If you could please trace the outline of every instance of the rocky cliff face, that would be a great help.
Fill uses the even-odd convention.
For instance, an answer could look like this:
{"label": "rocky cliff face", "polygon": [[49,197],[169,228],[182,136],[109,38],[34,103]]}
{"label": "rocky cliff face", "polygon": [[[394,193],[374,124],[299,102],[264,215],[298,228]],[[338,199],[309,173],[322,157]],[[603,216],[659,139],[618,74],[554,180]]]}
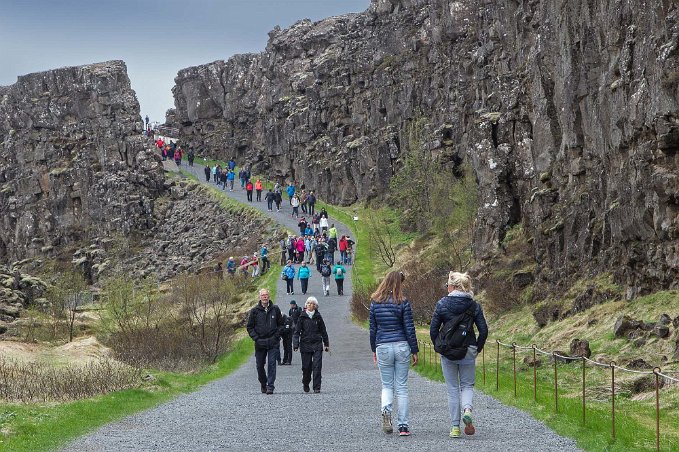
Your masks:
{"label": "rocky cliff face", "polygon": [[275,177],[291,177],[315,188],[326,200],[347,204],[382,192],[408,146],[407,133],[413,121],[424,119],[425,146],[436,159],[457,164],[463,157],[471,161],[479,183],[481,201],[474,242],[479,257],[494,252],[509,227],[522,223],[533,241],[539,282],[550,284],[601,271],[614,271],[618,280],[627,284],[629,297],[662,287],[676,287],[679,283],[679,13],[675,1],[566,0],[374,0],[366,13],[330,18],[319,22],[301,21],[286,30],[273,29],[266,50],[179,71],[174,90],[177,120],[184,140],[212,157],[236,157]]}
{"label": "rocky cliff face", "polygon": [[21,76],[16,84],[0,89],[0,260],[8,261],[52,254],[90,237],[127,233],[152,227],[153,200],[163,191],[164,172],[158,158],[146,147],[142,136],[138,103],[128,77],[125,64],[118,61],[61,69]]}

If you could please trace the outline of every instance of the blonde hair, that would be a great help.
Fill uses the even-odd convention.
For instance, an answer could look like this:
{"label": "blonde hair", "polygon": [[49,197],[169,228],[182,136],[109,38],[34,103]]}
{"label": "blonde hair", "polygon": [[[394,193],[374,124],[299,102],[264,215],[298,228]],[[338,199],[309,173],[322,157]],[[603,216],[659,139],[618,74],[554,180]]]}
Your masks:
{"label": "blonde hair", "polygon": [[406,299],[406,298],[402,291],[402,273],[397,271],[393,271],[387,274],[373,294],[371,296],[372,300],[377,303],[382,303],[386,302],[391,298],[395,303],[399,304]]}
{"label": "blonde hair", "polygon": [[448,285],[451,285],[461,290],[461,291],[469,293],[473,296],[472,286],[472,282],[471,278],[468,273],[463,273],[451,271],[448,277]]}

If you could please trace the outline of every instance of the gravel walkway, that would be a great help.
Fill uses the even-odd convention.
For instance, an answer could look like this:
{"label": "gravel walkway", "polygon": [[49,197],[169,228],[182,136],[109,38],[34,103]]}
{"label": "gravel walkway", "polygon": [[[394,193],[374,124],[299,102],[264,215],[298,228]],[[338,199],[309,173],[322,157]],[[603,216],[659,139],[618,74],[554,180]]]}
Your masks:
{"label": "gravel walkway", "polygon": [[[275,395],[261,394],[253,359],[229,376],[209,384],[194,393],[181,396],[168,403],[108,425],[68,445],[65,450],[89,451],[154,450],[204,451],[221,450],[253,451],[258,450],[293,451],[320,450],[343,451],[372,450],[436,451],[445,450],[504,451],[577,451],[573,440],[562,438],[524,412],[504,405],[478,391],[474,398],[476,435],[459,439],[448,438],[449,425],[445,385],[422,378],[414,372],[410,373],[411,436],[386,435],[381,432],[380,399],[381,386],[378,371],[372,360],[367,331],[350,322],[349,301],[352,286],[349,278],[345,283],[345,296],[337,296],[334,289],[329,297],[322,296],[320,276],[313,268],[309,294],[317,296],[329,333],[332,354],[324,354],[322,393],[302,393],[300,354],[293,354],[293,366],[278,366]],[[291,208],[284,199],[282,212],[266,212],[266,202],[252,204],[294,231],[298,221],[290,217]],[[277,303],[286,313],[291,297],[303,306],[303,295],[286,296],[284,282],[279,280]],[[229,196],[246,203],[245,192],[238,187]],[[200,181],[205,181],[202,166],[193,168]],[[277,247],[272,245],[272,254],[276,257]],[[348,233],[345,227],[340,233]]]}

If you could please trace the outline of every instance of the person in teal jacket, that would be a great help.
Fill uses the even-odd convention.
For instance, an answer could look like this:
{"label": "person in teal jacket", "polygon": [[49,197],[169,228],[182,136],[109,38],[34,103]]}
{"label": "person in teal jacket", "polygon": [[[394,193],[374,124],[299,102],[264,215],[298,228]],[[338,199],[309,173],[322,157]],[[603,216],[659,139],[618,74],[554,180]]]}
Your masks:
{"label": "person in teal jacket", "polygon": [[303,261],[299,269],[298,268],[297,276],[300,281],[301,285],[302,294],[306,294],[308,286],[308,282],[311,275],[311,270],[307,265],[306,261]]}
{"label": "person in teal jacket", "polygon": [[332,273],[334,276],[337,287],[338,295],[343,295],[343,284],[345,276],[346,270],[344,266],[342,265],[341,261],[337,261],[336,265],[332,268]]}

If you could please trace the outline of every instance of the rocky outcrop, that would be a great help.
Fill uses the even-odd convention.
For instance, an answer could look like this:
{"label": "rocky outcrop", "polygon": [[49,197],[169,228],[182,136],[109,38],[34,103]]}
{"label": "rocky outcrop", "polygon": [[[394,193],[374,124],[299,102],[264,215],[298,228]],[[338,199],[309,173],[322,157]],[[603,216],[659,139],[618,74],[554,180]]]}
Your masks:
{"label": "rocky outcrop", "polygon": [[421,134],[420,144],[444,164],[458,165],[464,158],[471,162],[479,183],[480,203],[473,246],[479,258],[494,253],[509,227],[522,223],[534,247],[536,282],[549,288],[599,271],[613,271],[617,281],[625,284],[628,298],[660,288],[679,287],[679,180],[676,156],[679,151],[679,13],[676,2],[527,0],[510,1],[374,0],[365,13],[330,18],[319,22],[301,21],[286,30],[274,29],[263,53],[243,55],[180,71],[176,77],[174,121],[181,127],[182,140],[207,155],[248,162],[272,177],[289,177],[305,183],[329,201],[345,204],[381,194],[408,148],[413,127]]}
{"label": "rocky outcrop", "polygon": [[153,227],[153,200],[163,192],[164,173],[158,157],[145,147],[138,104],[123,62],[112,61],[85,66],[72,67],[21,76],[15,84],[0,89],[0,262],[39,256],[51,256],[92,237],[128,233]]}

